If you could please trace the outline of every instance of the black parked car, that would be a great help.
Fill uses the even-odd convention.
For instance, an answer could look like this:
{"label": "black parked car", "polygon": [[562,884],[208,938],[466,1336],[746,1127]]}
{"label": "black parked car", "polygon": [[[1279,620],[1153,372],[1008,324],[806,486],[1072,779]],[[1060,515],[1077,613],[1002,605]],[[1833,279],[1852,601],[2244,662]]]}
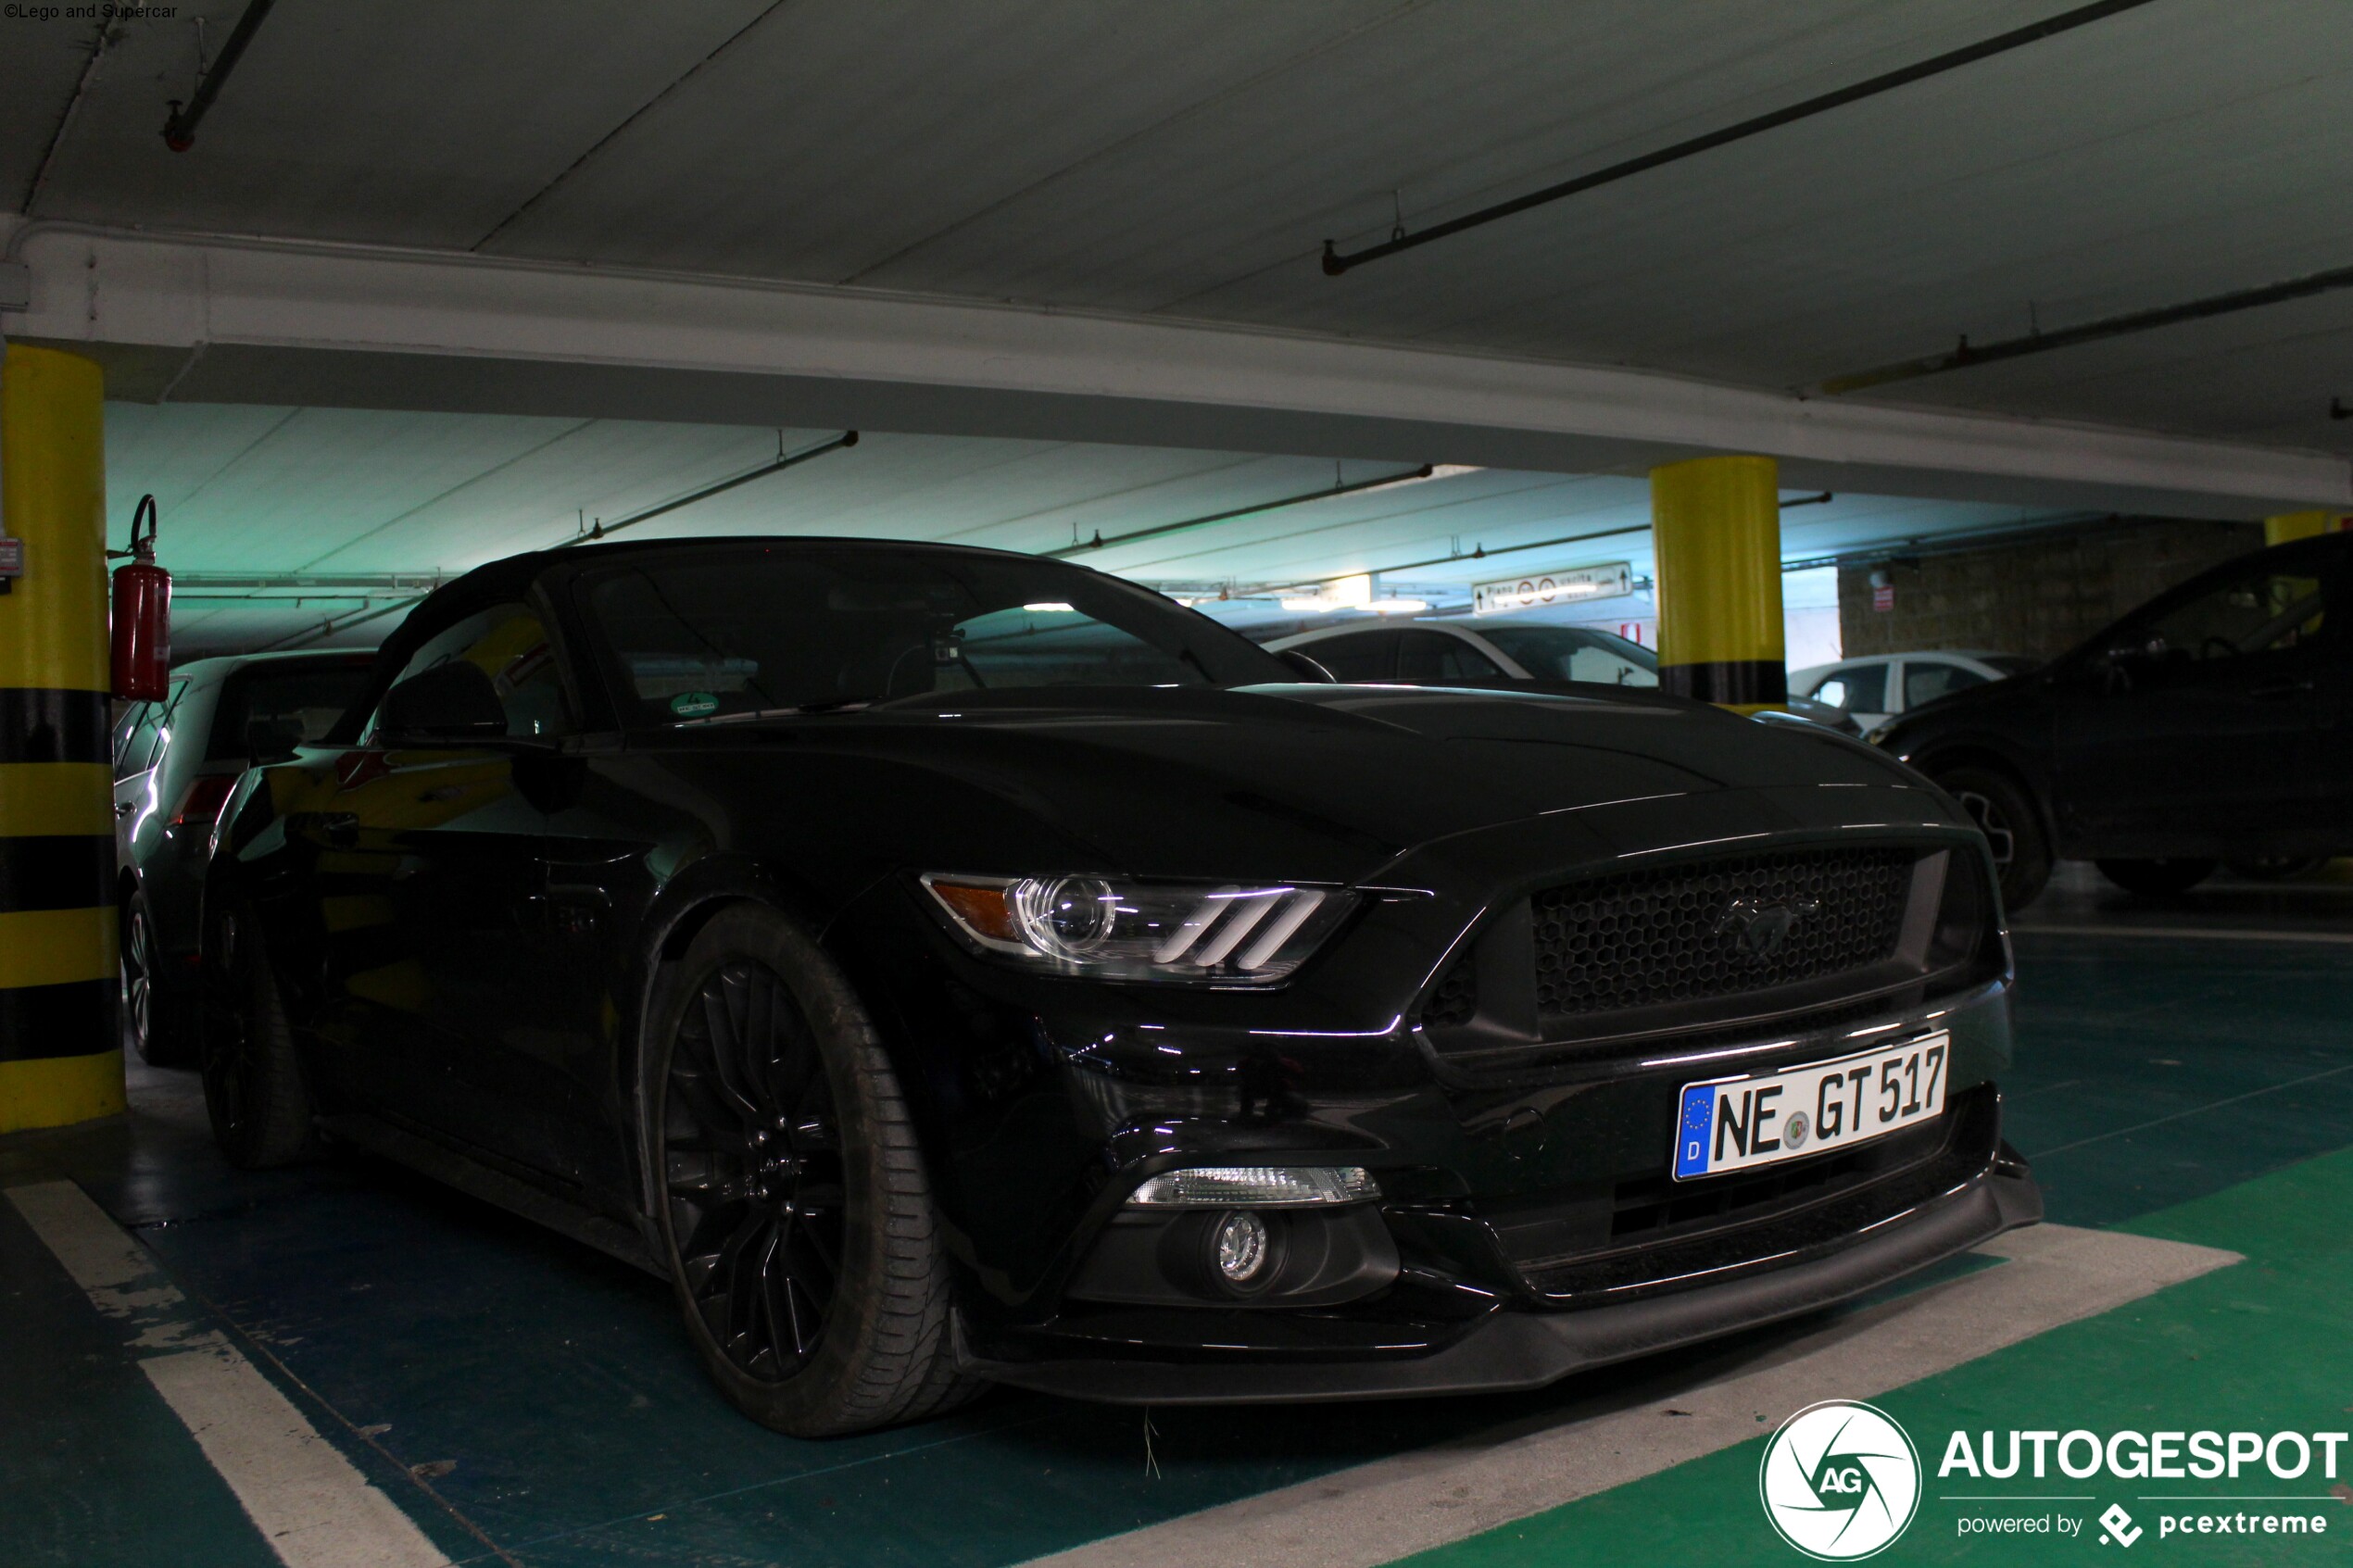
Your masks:
{"label": "black parked car", "polygon": [[2005,904],[2014,911],[2041,893],[2056,859],[2093,859],[2111,881],[2137,894],[2175,894],[2196,884],[2224,860],[2259,866],[2353,852],[2353,646],[2347,624],[2353,535],[2335,534],[2257,551],[2215,568],[2156,599],[2038,672],[1960,692],[1898,719],[1872,738],[1950,790],[1983,825],[2000,868]]}
{"label": "black parked car", "polygon": [[239,774],[258,760],[289,756],[297,745],[319,738],[357,696],[373,660],[371,652],[266,654],[198,659],[174,668],[163,699],[128,704],[115,724],[113,752],[120,959],[126,1018],[133,1049],[153,1065],[184,1064],[196,1055],[192,1018],[198,945],[198,901],[214,823]]}
{"label": "black parked car", "polygon": [[207,1098],[220,1144],[249,1166],[297,1158],[323,1128],[557,1226],[670,1278],[711,1374],[747,1414],[796,1434],[843,1432],[939,1410],[988,1381],[1132,1401],[1265,1400],[1518,1387],[1841,1300],[2038,1216],[2037,1190],[1998,1135],[2010,972],[1983,839],[1944,798],[1870,749],[1806,725],[1765,726],[1654,694],[1471,693],[1321,684],[1203,617],[1090,571],[999,552],[852,541],[702,540],[551,551],[484,567],[428,598],[386,646],[364,696],[320,746],[245,776],[225,816],[206,896]]}

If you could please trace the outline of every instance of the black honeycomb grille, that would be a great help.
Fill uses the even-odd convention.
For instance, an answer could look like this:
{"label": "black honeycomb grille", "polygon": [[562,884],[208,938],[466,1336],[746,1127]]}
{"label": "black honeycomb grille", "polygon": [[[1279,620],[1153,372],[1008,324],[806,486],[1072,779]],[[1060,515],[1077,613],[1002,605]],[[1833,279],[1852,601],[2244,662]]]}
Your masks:
{"label": "black honeycomb grille", "polygon": [[1864,968],[1894,956],[1918,851],[1893,847],[1777,852],[1613,875],[1539,892],[1533,898],[1539,1010],[1549,1018],[1573,1017],[1737,996]]}
{"label": "black honeycomb grille", "polygon": [[1458,1024],[1468,1022],[1477,1012],[1476,972],[1472,952],[1466,950],[1456,960],[1440,982],[1423,1013],[1424,1023],[1434,1025]]}

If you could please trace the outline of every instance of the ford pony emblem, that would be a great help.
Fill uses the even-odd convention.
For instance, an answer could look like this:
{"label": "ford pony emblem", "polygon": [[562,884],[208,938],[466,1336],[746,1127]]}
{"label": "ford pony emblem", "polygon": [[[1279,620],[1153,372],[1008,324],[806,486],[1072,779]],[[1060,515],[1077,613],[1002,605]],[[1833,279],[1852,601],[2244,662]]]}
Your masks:
{"label": "ford pony emblem", "polygon": [[1810,899],[1768,905],[1737,898],[1726,908],[1716,925],[1718,933],[1734,936],[1734,952],[1741,957],[1761,961],[1777,957],[1784,950],[1797,921],[1818,910],[1818,901]]}

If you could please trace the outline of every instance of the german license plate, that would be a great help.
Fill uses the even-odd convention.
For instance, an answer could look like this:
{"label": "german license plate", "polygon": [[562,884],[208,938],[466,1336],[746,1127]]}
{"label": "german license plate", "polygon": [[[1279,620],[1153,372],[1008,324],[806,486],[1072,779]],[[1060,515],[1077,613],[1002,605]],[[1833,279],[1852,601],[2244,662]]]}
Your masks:
{"label": "german license plate", "polygon": [[1683,1085],[1671,1173],[1680,1180],[1756,1167],[1854,1146],[1935,1117],[1944,1110],[1950,1034],[1937,1033],[1838,1059]]}

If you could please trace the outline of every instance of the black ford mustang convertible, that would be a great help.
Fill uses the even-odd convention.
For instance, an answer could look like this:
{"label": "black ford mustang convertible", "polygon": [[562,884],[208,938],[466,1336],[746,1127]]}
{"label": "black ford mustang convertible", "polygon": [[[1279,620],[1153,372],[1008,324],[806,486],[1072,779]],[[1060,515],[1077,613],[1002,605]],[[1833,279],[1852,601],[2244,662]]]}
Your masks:
{"label": "black ford mustang convertible", "polygon": [[745,1413],[795,1434],[838,1433],[935,1412],[988,1382],[1136,1402],[1302,1399],[1519,1387],[1844,1299],[2039,1216],[2037,1189],[1999,1135],[2010,960],[1984,840],[1955,803],[1893,761],[1811,725],[1759,723],[1644,691],[1572,695],[1330,684],[1155,595],[1083,569],[995,552],[849,541],[752,539],[587,546],[502,560],[442,588],[386,644],[364,695],[324,743],[245,775],[221,816],[204,902],[205,1088],[220,1145],[251,1166],[299,1158],[323,1135],[393,1157],[644,1265],[672,1282],[701,1359]]}

